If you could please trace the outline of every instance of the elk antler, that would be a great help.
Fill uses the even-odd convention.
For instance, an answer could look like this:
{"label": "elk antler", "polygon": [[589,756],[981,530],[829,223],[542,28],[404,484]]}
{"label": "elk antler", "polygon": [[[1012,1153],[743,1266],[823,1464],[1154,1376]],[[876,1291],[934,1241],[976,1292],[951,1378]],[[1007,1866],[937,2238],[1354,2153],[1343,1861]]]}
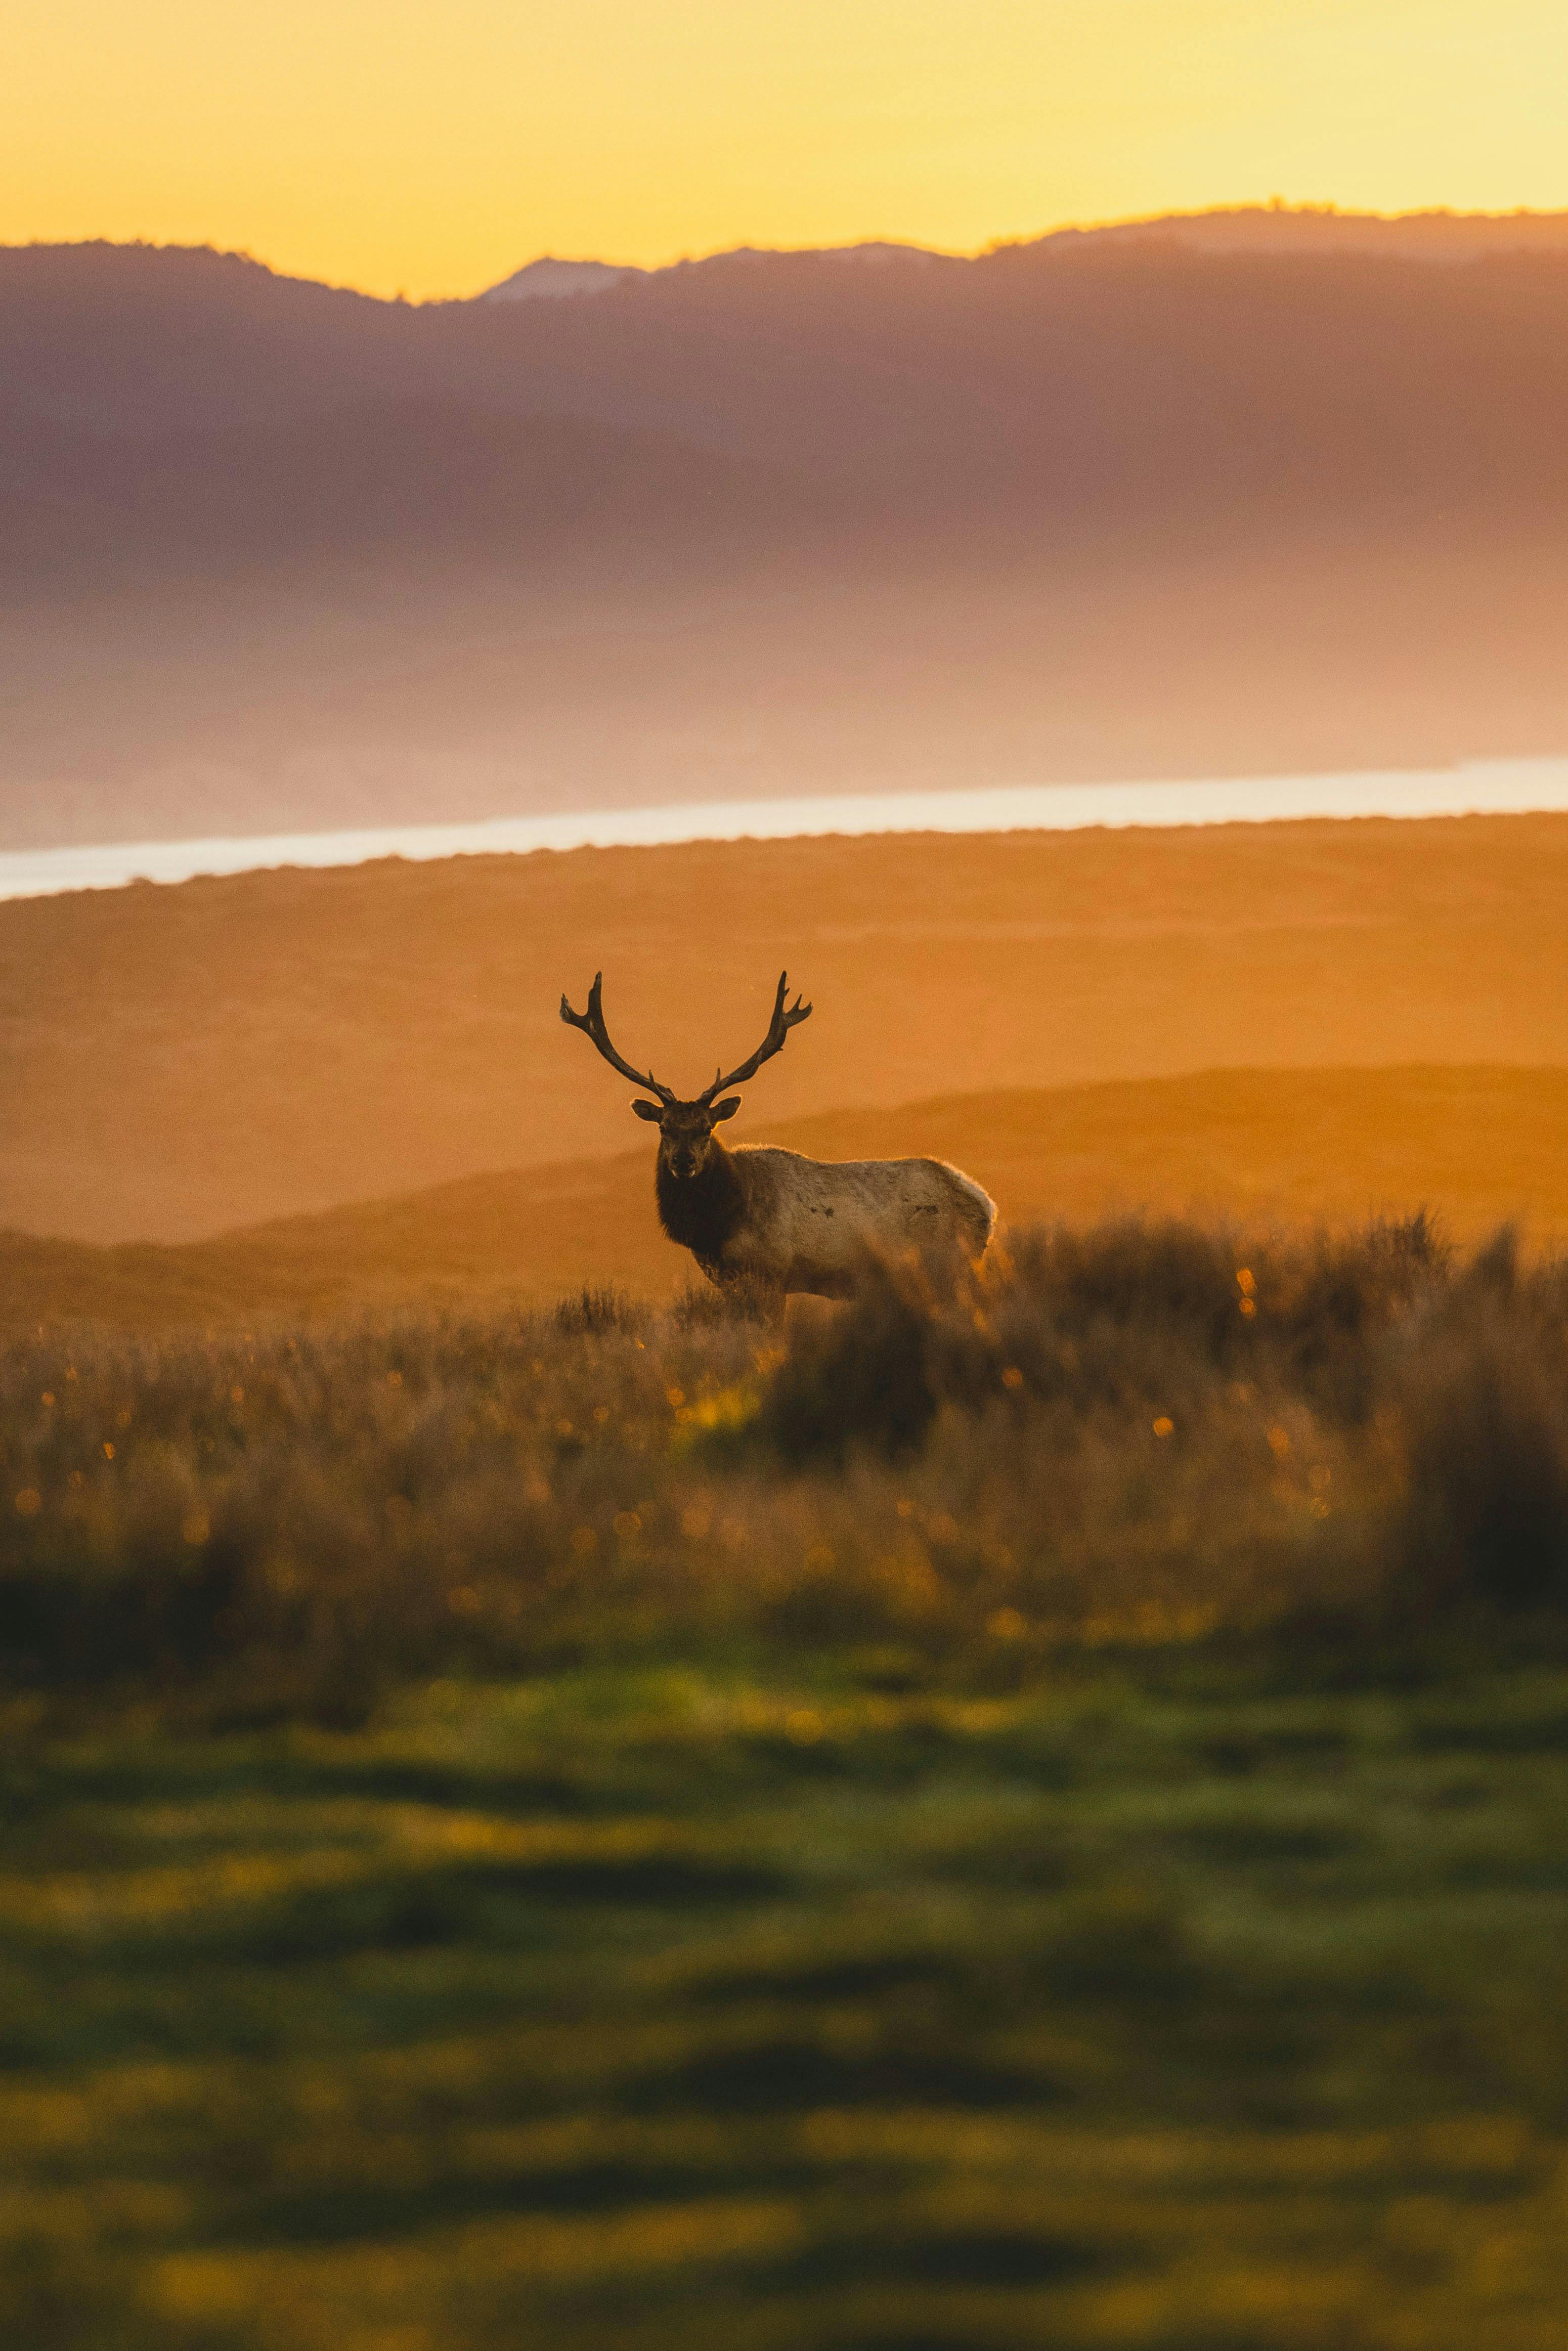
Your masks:
{"label": "elk antler", "polygon": [[622,1075],[632,1080],[633,1083],[655,1094],[667,1106],[676,1100],[673,1091],[659,1082],[651,1073],[640,1072],[621,1057],[611,1042],[602,1013],[601,999],[602,974],[597,974],[590,992],[585,1014],[573,1012],[564,993],[561,998],[560,1017],[563,1021],[584,1031],[602,1057]]}
{"label": "elk antler", "polygon": [[787,973],[780,973],[771,1021],[762,1045],[745,1061],[727,1075],[720,1073],[697,1100],[706,1105],[724,1089],[750,1079],[765,1061],[781,1050],[789,1029],[809,1017],[812,1009],[811,1004],[802,1004],[798,995],[794,1006],[786,1009]]}

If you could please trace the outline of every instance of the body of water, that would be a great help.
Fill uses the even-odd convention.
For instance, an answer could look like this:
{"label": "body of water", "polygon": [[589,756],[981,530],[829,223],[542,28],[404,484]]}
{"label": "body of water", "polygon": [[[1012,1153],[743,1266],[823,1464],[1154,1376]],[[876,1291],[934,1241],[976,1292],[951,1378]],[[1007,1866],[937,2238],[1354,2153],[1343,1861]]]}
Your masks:
{"label": "body of water", "polygon": [[459,856],[717,841],[911,832],[969,833],[1376,818],[1406,819],[1568,810],[1568,758],[1477,762],[1443,769],[832,795],[580,811],[474,822],[48,849],[0,854],[0,899],[122,886],[140,880],[163,883],[282,867],[325,868],[393,857],[423,862]]}

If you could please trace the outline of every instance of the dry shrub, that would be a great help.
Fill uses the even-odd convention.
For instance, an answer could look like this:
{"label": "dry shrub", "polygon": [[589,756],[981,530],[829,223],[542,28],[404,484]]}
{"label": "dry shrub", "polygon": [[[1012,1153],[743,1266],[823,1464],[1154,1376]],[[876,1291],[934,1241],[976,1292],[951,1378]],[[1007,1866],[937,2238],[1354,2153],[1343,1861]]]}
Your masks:
{"label": "dry shrub", "polygon": [[800,1326],[769,1389],[760,1431],[783,1459],[798,1465],[816,1458],[841,1464],[856,1446],[868,1447],[890,1460],[918,1451],[936,1415],[945,1384],[945,1356],[951,1338],[924,1272],[916,1264],[881,1263],[869,1266],[863,1291],[840,1317]]}
{"label": "dry shrub", "polygon": [[717,1638],[900,1645],[956,1673],[1015,1671],[1061,1641],[1161,1641],[1346,1608],[1419,1623],[1453,1607],[1538,1608],[1568,1597],[1568,1276],[1560,1265],[1522,1271],[1506,1245],[1456,1263],[1420,1222],[1328,1238],[1242,1238],[1214,1227],[1131,1221],[1028,1235],[982,1280],[946,1285],[917,1266],[883,1265],[854,1303],[779,1325],[761,1301],[707,1295],[663,1314],[604,1291],[539,1317],[439,1318],[153,1343],[67,1332],[0,1352],[0,1649],[13,1682],[227,1689],[238,1703],[351,1719],[402,1676],[519,1671],[550,1661]]}
{"label": "dry shrub", "polygon": [[582,1336],[621,1330],[634,1332],[646,1328],[651,1316],[645,1304],[623,1290],[612,1286],[584,1285],[579,1293],[562,1300],[555,1309],[555,1329],[566,1337]]}
{"label": "dry shrub", "polygon": [[1561,1606],[1568,1598],[1568,1296],[1560,1267],[1521,1276],[1511,1235],[1504,1235],[1479,1258],[1464,1277],[1409,1332],[1395,1386],[1406,1458],[1406,1493],[1395,1539],[1400,1553],[1395,1593],[1401,1607],[1425,1614],[1458,1604],[1513,1611]]}
{"label": "dry shrub", "polygon": [[698,1332],[729,1328],[738,1324],[758,1323],[770,1327],[779,1321],[779,1295],[763,1284],[743,1280],[719,1288],[706,1281],[690,1284],[678,1297],[670,1311],[670,1321],[677,1330]]}

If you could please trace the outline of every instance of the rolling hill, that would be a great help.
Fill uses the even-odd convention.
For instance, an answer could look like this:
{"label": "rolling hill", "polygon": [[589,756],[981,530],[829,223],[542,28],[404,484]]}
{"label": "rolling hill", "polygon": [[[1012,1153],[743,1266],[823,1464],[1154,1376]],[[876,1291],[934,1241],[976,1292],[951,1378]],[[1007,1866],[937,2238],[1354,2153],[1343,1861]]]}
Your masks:
{"label": "rolling hill", "polygon": [[817,1006],[813,1019],[746,1093],[739,1140],[833,1112],[881,1113],[913,1101],[1178,1077],[1204,1070],[1288,1071],[1437,1064],[1531,1069],[1568,1067],[1568,817],[1536,817],[1024,835],[735,842],[267,873],[0,904],[0,1044],[8,1084],[0,1224],[87,1241],[193,1241],[241,1226],[413,1192],[487,1172],[611,1158],[647,1141],[627,1113],[628,1090],[556,1016],[603,967],[607,1014],[618,1045],[679,1088],[696,1084],[761,1036],[774,977],[785,967]]}
{"label": "rolling hill", "polygon": [[[924,1154],[959,1162],[994,1192],[1006,1225],[1131,1211],[1212,1213],[1241,1221],[1339,1224],[1427,1208],[1454,1237],[1469,1239],[1509,1221],[1540,1242],[1568,1238],[1568,1070],[1433,1068],[1343,1071],[1228,1070],[1160,1081],[950,1097],[880,1111],[847,1111],[764,1128],[767,1139],[826,1158]],[[544,1303],[586,1286],[621,1285],[654,1297],[700,1280],[688,1256],[663,1239],[653,1212],[651,1147],[613,1156],[470,1177],[411,1195],[280,1221],[182,1246],[123,1245],[110,1249],[0,1232],[0,1329],[20,1332],[53,1322],[89,1319],[133,1329],[225,1326],[273,1315],[392,1311],[417,1301]]]}

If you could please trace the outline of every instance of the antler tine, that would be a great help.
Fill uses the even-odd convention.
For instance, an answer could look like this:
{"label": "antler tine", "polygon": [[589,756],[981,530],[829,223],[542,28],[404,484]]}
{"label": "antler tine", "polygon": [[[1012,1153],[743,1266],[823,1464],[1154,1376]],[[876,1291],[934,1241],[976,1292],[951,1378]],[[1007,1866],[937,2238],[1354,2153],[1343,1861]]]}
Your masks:
{"label": "antler tine", "polygon": [[763,1043],[748,1059],[727,1075],[720,1074],[699,1099],[708,1104],[724,1088],[749,1080],[766,1061],[782,1050],[789,1029],[810,1016],[812,1006],[802,1002],[799,994],[793,1006],[787,1008],[788,972],[780,972],[771,1021]]}
{"label": "antler tine", "polygon": [[598,973],[591,986],[585,1014],[573,1011],[564,992],[560,1000],[560,1017],[562,1021],[585,1032],[601,1056],[616,1070],[638,1086],[653,1093],[667,1105],[676,1100],[673,1092],[650,1074],[637,1071],[620,1055],[611,1043],[601,1008],[602,973]]}

